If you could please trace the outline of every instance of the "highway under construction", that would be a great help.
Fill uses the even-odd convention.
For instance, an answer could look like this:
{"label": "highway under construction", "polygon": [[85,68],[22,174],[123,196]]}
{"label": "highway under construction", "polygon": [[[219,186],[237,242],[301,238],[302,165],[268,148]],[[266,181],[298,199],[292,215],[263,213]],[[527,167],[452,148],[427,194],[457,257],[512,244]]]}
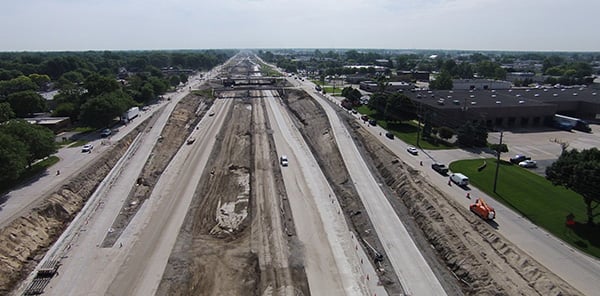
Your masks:
{"label": "highway under construction", "polygon": [[[127,136],[106,147],[98,159],[59,190],[49,193],[53,200],[37,207],[39,217],[28,231],[34,232],[36,227],[57,228],[48,251],[34,260],[21,260],[31,265],[8,293],[56,295],[577,295],[581,293],[498,233],[494,227],[459,204],[425,176],[420,168],[387,145],[398,142],[377,135],[373,128],[339,106],[339,102],[285,76],[261,76],[265,69],[276,70],[250,53],[240,53],[224,65],[207,73],[203,79],[197,78],[154,108]],[[51,219],[66,219],[61,207],[78,214],[66,229],[42,223]],[[25,222],[16,220],[3,233],[15,232]],[[65,204],[78,194],[83,195],[75,205]],[[281,166],[280,155],[287,155],[289,165]],[[76,186],[93,189],[82,193]]]}

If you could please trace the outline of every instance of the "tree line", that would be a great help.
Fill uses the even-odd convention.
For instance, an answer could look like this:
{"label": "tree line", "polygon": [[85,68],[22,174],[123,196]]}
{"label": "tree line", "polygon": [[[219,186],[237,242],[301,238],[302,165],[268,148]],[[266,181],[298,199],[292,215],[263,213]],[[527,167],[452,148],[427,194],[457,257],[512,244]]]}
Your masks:
{"label": "tree line", "polygon": [[[174,51],[80,52],[0,53],[0,120],[4,121],[16,117],[27,117],[39,112],[52,111],[52,115],[70,117],[71,121],[94,127],[101,127],[107,125],[114,118],[132,106],[143,104],[155,99],[172,87],[187,81],[187,74],[163,74],[160,68],[203,70],[211,68],[225,61],[236,52],[228,50],[222,51],[210,50],[208,51]],[[50,105],[38,92],[52,89],[59,91]]]}

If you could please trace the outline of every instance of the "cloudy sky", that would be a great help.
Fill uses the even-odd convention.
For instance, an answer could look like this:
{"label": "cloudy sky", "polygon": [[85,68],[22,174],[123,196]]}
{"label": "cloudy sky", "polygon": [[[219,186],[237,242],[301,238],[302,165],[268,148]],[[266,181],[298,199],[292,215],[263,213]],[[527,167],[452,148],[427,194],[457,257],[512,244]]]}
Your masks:
{"label": "cloudy sky", "polygon": [[171,49],[244,48],[360,48],[427,49],[507,50],[578,51],[600,51],[600,0],[276,0],[22,0],[0,0],[0,51]]}

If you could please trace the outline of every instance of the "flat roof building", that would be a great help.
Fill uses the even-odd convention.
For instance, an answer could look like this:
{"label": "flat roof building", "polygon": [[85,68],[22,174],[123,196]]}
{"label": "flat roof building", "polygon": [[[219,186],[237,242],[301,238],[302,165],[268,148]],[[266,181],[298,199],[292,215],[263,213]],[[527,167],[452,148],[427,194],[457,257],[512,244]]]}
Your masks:
{"label": "flat roof building", "polygon": [[434,125],[451,127],[456,128],[468,121],[481,123],[490,128],[501,128],[505,129],[535,127],[551,124],[555,114],[567,115],[590,121],[600,121],[600,97],[595,90],[587,88],[541,88],[533,89],[488,90],[473,90],[429,91],[424,90],[405,92],[417,105],[422,116],[428,116]]}

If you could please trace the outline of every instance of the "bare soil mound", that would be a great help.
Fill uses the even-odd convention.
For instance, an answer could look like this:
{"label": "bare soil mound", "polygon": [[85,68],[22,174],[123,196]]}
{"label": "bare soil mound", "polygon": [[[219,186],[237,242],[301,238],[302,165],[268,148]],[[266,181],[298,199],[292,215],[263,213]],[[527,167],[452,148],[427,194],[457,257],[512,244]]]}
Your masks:
{"label": "bare soil mound", "polygon": [[514,245],[494,231],[492,227],[446,196],[425,180],[419,173],[402,162],[354,119],[348,123],[353,127],[357,139],[368,152],[380,176],[395,194],[389,197],[393,204],[401,203],[409,209],[410,214],[421,229],[422,233],[436,250],[438,255],[461,282],[463,291],[466,295],[580,295],[580,293],[564,281],[542,266]]}
{"label": "bare soil mound", "polygon": [[252,124],[251,108],[239,100],[234,103],[232,111],[228,115],[227,124],[219,134],[207,167],[212,169],[205,171],[184,222],[157,293],[159,295],[257,295],[258,283],[258,261],[250,246],[249,215],[253,215],[249,206],[251,163]]}
{"label": "bare soil mound", "polygon": [[390,295],[397,295],[403,292],[391,265],[388,260],[376,261],[375,255],[363,242],[367,242],[386,258],[385,252],[376,234],[372,231],[373,226],[359,197],[339,151],[326,114],[322,107],[305,92],[295,91],[288,91],[283,98],[289,109],[294,116],[295,124],[299,129],[328,180],[335,192],[339,202],[344,211],[346,219],[363,245],[363,247],[373,260],[372,264],[380,270],[380,280]]}
{"label": "bare soil mound", "polygon": [[149,197],[160,176],[181,146],[197,124],[212,105],[214,99],[199,96],[200,92],[193,92],[180,100],[170,116],[161,134],[161,137],[154,147],[151,156],[147,161],[137,181],[136,185],[129,194],[119,214],[111,227],[113,231],[108,233],[101,245],[103,247],[112,247],[123,231],[137,212],[141,206]]}
{"label": "bare soil mound", "polygon": [[100,158],[57,191],[51,194],[38,206],[29,213],[16,219],[0,231],[0,294],[5,295],[13,289],[17,283],[27,276],[36,266],[43,255],[67,227],[71,221],[84,205],[97,186],[105,177],[119,159],[125,152],[135,137],[144,130],[149,119],[140,124],[135,130],[115,144],[113,148],[103,154]]}

